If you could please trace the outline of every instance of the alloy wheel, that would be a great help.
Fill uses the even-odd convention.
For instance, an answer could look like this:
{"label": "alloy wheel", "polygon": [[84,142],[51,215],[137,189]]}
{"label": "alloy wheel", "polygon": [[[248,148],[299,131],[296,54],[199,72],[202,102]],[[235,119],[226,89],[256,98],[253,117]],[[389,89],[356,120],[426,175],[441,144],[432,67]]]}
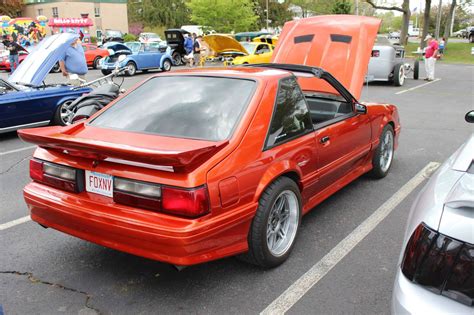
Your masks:
{"label": "alloy wheel", "polygon": [[386,172],[389,168],[391,164],[393,156],[394,146],[394,141],[392,132],[387,131],[389,132],[386,132],[382,140],[381,146],[381,150],[380,167],[383,172]]}

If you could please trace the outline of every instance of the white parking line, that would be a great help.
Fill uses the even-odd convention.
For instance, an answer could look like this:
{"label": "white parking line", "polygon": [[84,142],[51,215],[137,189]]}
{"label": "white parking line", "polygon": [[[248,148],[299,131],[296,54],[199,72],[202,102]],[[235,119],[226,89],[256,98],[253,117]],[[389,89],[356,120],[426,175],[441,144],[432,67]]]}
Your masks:
{"label": "white parking line", "polygon": [[441,80],[439,77],[438,79],[436,79],[432,81],[416,86],[405,90],[400,91],[394,94],[403,94],[403,93],[411,91],[427,85],[437,82]]}
{"label": "white parking line", "polygon": [[369,217],[340,242],[327,254],[304,274],[266,308],[259,314],[283,314],[287,311],[297,302],[353,249],[361,241],[385,218],[389,215],[396,206],[402,201],[421,183],[432,173],[438,168],[440,164],[435,162],[430,162],[424,168],[402,187],[390,198],[383,204]]}
{"label": "white parking line", "polygon": [[0,224],[0,231],[5,230],[7,229],[23,223],[31,221],[31,220],[30,216],[26,216],[21,218],[2,224]]}
{"label": "white parking line", "polygon": [[38,147],[36,146],[30,146],[22,148],[21,148],[8,151],[4,152],[0,152],[0,156],[2,156],[10,154],[19,152],[32,149]]}

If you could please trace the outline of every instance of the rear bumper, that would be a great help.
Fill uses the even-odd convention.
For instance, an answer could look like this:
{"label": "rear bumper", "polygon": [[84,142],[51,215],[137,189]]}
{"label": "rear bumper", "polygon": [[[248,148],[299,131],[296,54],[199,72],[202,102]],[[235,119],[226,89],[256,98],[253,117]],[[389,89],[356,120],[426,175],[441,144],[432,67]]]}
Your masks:
{"label": "rear bumper", "polygon": [[235,209],[219,216],[208,216],[194,220],[184,219],[150,211],[146,211],[116,204],[109,198],[87,193],[75,194],[62,191],[34,182],[27,185],[24,190],[24,198],[31,212],[31,219],[41,224],[94,243],[128,253],[176,265],[192,265],[247,251],[247,233],[257,205],[251,205],[244,208]]}
{"label": "rear bumper", "polygon": [[391,313],[395,315],[412,314],[472,314],[472,308],[444,296],[435,294],[422,287],[411,282],[401,273],[399,268],[397,274],[395,281],[392,297]]}

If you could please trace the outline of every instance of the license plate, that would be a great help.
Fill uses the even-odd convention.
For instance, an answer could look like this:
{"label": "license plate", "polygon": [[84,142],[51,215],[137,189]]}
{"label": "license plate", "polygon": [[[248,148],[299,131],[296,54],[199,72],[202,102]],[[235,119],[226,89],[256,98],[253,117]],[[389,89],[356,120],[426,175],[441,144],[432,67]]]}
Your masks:
{"label": "license plate", "polygon": [[86,191],[89,192],[98,194],[103,195],[109,197],[113,197],[113,176],[109,175],[86,170],[85,175],[86,187]]}

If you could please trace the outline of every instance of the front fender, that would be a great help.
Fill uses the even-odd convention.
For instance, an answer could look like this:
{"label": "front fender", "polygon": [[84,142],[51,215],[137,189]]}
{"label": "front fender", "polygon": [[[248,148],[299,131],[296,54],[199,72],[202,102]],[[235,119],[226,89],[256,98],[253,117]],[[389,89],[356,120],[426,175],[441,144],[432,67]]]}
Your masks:
{"label": "front fender", "polygon": [[372,144],[374,148],[378,145],[380,137],[384,127],[389,123],[393,124],[395,135],[395,149],[398,145],[398,137],[401,129],[398,111],[396,105],[386,104],[366,104],[368,107],[368,113],[370,117],[372,133]]}
{"label": "front fender", "polygon": [[163,68],[164,61],[168,59],[171,63],[173,65],[175,65],[174,61],[170,54],[163,54],[160,61],[160,68]]}

